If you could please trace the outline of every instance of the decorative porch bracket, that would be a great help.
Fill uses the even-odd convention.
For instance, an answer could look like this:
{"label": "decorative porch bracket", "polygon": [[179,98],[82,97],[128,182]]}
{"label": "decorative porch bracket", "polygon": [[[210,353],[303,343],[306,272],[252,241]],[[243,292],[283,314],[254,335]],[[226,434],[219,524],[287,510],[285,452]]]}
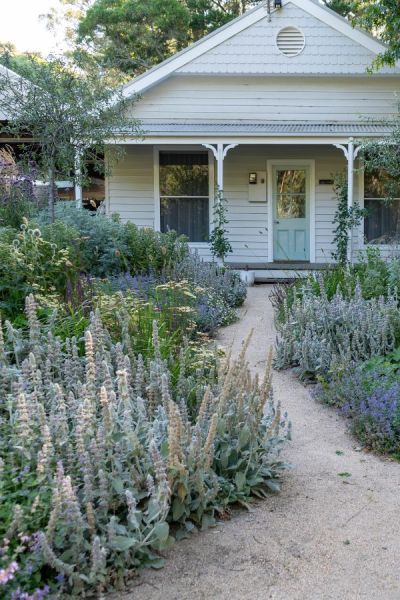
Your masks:
{"label": "decorative porch bracket", "polygon": [[219,191],[222,191],[224,187],[224,160],[230,150],[238,146],[239,145],[235,143],[227,144],[220,142],[214,144],[202,143],[202,145],[206,148],[212,151],[216,161],[217,165],[217,187]]}
{"label": "decorative porch bracket", "polygon": [[[351,209],[353,205],[354,193],[354,163],[362,146],[359,145],[355,145],[354,138],[349,138],[347,147],[341,144],[334,144],[335,147],[343,151],[348,164],[348,208]],[[349,234],[347,253],[347,258],[349,263],[352,264],[353,260],[353,233],[352,229]]]}

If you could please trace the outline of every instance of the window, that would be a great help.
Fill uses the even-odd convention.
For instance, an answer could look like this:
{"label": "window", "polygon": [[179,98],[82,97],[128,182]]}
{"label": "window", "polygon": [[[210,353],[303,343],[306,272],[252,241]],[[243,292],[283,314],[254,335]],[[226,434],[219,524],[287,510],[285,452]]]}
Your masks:
{"label": "window", "polygon": [[190,242],[207,242],[209,234],[209,165],[207,152],[160,152],[159,158],[160,172],[160,219],[161,231],[175,230],[178,234],[187,236]]}
{"label": "window", "polygon": [[364,234],[366,242],[372,244],[383,244],[398,243],[400,240],[400,193],[398,198],[391,200],[385,200],[385,181],[388,177],[382,172],[377,171],[364,174],[364,206],[367,211],[367,215],[364,222]]}

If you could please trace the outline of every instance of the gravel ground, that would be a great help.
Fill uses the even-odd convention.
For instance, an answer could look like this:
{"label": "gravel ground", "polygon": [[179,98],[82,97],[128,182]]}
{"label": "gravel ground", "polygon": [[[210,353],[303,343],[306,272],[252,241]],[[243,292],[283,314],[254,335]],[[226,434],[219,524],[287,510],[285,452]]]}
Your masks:
{"label": "gravel ground", "polygon": [[[293,424],[293,440],[285,449],[285,458],[296,467],[285,476],[281,493],[253,505],[251,512],[236,511],[229,522],[176,544],[168,551],[166,567],[160,571],[146,571],[133,581],[129,593],[113,596],[121,600],[400,600],[400,465],[360,451],[355,440],[347,433],[345,421],[332,410],[316,403],[305,388],[288,372],[274,374],[275,396],[289,413]],[[220,343],[238,353],[243,340],[254,327],[254,333],[247,358],[255,371],[261,371],[265,363],[266,349],[274,343],[273,311],[268,299],[269,286],[251,288],[239,322],[220,332]],[[349,477],[341,477],[338,473],[350,473]]]}

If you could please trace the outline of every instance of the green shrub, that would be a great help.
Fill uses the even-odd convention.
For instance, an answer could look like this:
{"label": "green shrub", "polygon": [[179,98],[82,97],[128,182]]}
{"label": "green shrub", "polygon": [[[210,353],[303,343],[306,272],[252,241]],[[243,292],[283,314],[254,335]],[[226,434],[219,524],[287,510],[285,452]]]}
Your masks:
{"label": "green shrub", "polygon": [[[85,210],[78,210],[71,203],[63,202],[56,205],[56,222],[43,227],[43,234],[46,239],[56,244],[59,249],[67,248],[76,265],[78,270],[96,277],[104,277],[126,272],[132,275],[152,272],[159,273],[169,264],[181,260],[188,252],[188,247],[185,241],[174,232],[163,234],[149,228],[141,229],[132,223],[122,224],[116,216],[112,218]],[[47,214],[43,213],[39,219],[40,223],[47,223]]]}
{"label": "green shrub", "polygon": [[125,254],[127,270],[130,274],[157,273],[161,273],[168,265],[177,263],[187,256],[189,251],[184,237],[179,236],[173,231],[166,233],[155,232],[152,228],[139,228],[131,222],[125,225],[125,238],[127,249]]}
{"label": "green shrub", "polygon": [[23,312],[24,304],[24,299],[28,293],[35,293],[40,300],[51,303],[54,298],[65,293],[67,280],[74,277],[74,271],[67,250],[58,250],[54,244],[44,240],[39,229],[32,229],[23,223],[20,232],[5,230],[0,238],[0,308],[4,316],[13,319]]}
{"label": "green shrub", "polygon": [[43,235],[60,249],[72,249],[72,255],[77,258],[76,268],[82,272],[88,273],[94,276],[103,277],[126,270],[126,263],[125,259],[127,248],[124,237],[124,228],[122,224],[103,215],[84,210],[78,210],[73,204],[66,202],[61,202],[56,205],[56,223],[47,225],[47,213],[42,213],[39,218],[39,222],[43,229]]}

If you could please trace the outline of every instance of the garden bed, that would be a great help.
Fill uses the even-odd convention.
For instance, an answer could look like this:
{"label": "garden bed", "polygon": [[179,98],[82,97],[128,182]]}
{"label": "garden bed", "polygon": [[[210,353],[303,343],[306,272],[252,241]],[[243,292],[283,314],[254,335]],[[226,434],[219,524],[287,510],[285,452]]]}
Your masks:
{"label": "garden bed", "polygon": [[396,457],[400,457],[400,316],[398,291],[400,284],[400,261],[396,257],[384,262],[376,249],[370,249],[357,265],[349,267],[333,267],[325,273],[274,291],[273,298],[275,304],[278,336],[275,366],[279,369],[292,368],[303,381],[318,383],[313,396],[321,401],[338,408],[343,415],[349,418],[352,430],[365,447],[380,453],[390,454]]}
{"label": "garden bed", "polygon": [[0,590],[9,598],[25,600],[49,597],[95,597],[110,589],[122,589],[127,579],[141,566],[161,567],[161,550],[180,538],[212,525],[234,503],[246,504],[252,495],[262,496],[279,488],[279,478],[285,467],[278,455],[287,433],[287,423],[272,399],[270,362],[261,381],[252,376],[243,353],[233,362],[207,344],[217,328],[236,319],[235,309],[245,301],[246,289],[235,274],[190,254],[186,242],[172,234],[160,234],[60,205],[56,223],[47,226],[39,213],[20,227],[0,230],[1,279],[0,304],[4,320],[0,324],[0,501],[1,507]]}

